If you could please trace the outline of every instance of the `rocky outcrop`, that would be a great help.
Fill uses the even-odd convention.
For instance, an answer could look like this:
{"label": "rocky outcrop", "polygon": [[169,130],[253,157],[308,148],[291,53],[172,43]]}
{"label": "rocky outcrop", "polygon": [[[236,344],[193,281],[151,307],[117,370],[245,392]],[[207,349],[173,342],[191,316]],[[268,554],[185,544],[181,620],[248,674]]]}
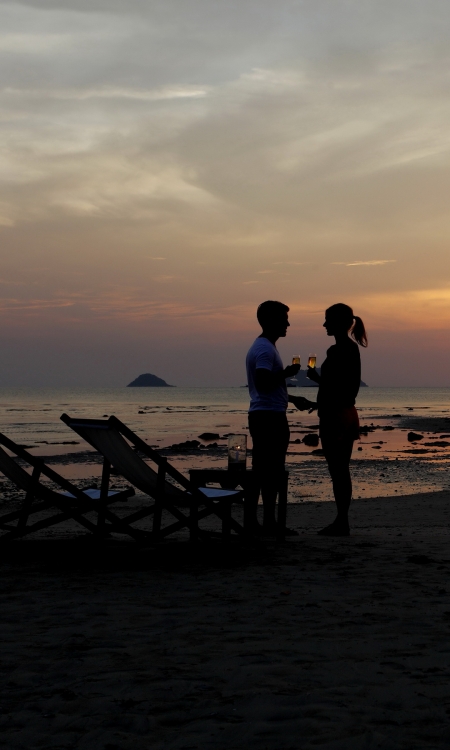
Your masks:
{"label": "rocky outcrop", "polygon": [[145,373],[147,374],[142,374],[130,383],[129,383],[127,387],[175,387],[170,385],[162,379],[150,373]]}

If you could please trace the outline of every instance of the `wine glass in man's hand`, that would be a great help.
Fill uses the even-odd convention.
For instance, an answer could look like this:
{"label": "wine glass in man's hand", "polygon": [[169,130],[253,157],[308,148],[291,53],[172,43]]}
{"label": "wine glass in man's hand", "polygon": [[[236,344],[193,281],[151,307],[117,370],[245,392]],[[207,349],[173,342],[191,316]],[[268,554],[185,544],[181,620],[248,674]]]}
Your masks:
{"label": "wine glass in man's hand", "polygon": [[290,378],[293,382],[298,380],[296,376],[298,371],[300,370],[301,364],[301,359],[300,355],[294,355],[292,359],[292,366],[298,366],[298,369],[294,376]]}

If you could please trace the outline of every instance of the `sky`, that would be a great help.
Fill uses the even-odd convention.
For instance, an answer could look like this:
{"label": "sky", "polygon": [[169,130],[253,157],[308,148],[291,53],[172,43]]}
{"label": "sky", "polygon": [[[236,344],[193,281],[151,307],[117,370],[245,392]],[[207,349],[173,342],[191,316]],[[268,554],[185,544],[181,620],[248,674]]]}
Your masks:
{"label": "sky", "polygon": [[278,347],[287,364],[295,353],[323,356],[330,342],[322,328],[324,309],[336,302],[346,302],[365,320],[370,345],[363,353],[363,380],[374,386],[450,386],[450,46],[450,6],[447,0],[191,0],[39,0],[0,2],[0,347],[0,386],[123,386],[142,372],[151,372],[179,386],[221,386],[245,384],[244,355],[259,331],[254,313],[259,302],[277,298],[290,306],[291,329]]}

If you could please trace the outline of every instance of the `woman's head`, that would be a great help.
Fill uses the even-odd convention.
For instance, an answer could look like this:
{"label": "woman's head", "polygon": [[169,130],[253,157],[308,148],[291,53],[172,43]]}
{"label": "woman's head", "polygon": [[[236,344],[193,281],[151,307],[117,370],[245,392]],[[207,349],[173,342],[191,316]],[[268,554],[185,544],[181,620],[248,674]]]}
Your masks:
{"label": "woman's head", "polygon": [[328,308],[325,313],[325,319],[324,326],[328,335],[333,336],[350,332],[355,341],[363,347],[367,347],[367,336],[362,319],[358,316],[354,316],[352,308],[342,303],[337,303]]}

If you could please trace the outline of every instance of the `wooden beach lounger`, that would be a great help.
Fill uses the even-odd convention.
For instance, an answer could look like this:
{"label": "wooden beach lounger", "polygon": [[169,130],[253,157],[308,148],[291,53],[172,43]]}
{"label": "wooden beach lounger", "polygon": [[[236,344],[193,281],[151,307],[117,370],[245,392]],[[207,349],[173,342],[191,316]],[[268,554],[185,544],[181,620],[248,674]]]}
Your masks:
{"label": "wooden beach lounger", "polygon": [[[154,538],[162,538],[183,528],[189,528],[191,541],[195,541],[203,532],[199,530],[198,520],[214,514],[222,520],[222,537],[226,540],[230,538],[231,529],[241,535],[245,529],[231,517],[231,507],[233,503],[243,503],[243,491],[195,487],[188,479],[171,465],[167,459],[151,448],[127,426],[114,416],[104,420],[80,419],[63,414],[61,419],[104,457],[102,485],[108,485],[111,468],[129,481],[132,485],[151,498],[154,502],[120,520],[131,529],[131,524],[153,515],[152,533]],[[167,511],[177,520],[162,528],[162,510]],[[142,454],[155,465],[155,470],[138,454]]]}
{"label": "wooden beach lounger", "polygon": [[[121,491],[109,491],[103,484],[100,490],[81,490],[46,465],[43,460],[32,455],[4,435],[0,433],[0,453],[0,471],[21,490],[26,492],[21,508],[0,516],[0,540],[19,538],[39,530],[73,519],[86,529],[94,534],[101,535],[110,530],[123,532],[125,528],[120,519],[108,509],[108,505],[135,495],[132,488]],[[54,489],[41,481],[44,476],[59,488]],[[86,518],[86,514],[95,512],[96,522]],[[9,455],[4,448],[14,455]]]}

